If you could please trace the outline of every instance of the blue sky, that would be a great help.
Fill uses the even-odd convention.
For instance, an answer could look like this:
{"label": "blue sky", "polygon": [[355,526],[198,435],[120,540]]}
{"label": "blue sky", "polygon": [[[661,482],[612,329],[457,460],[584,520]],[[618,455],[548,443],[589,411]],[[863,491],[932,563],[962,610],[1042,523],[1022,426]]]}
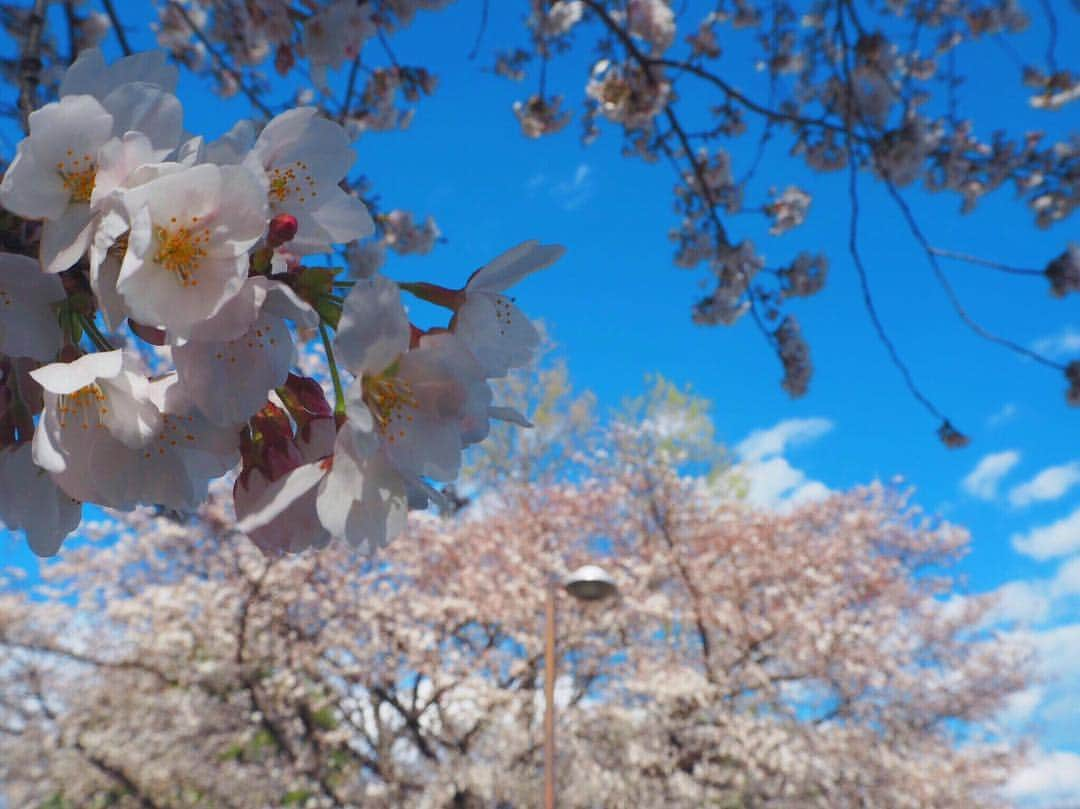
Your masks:
{"label": "blue sky", "polygon": [[[847,252],[846,175],[814,176],[786,156],[782,135],[747,194],[747,205],[762,204],[770,186],[802,185],[815,194],[806,225],[788,234],[771,238],[762,217],[739,217],[728,224],[736,238],[751,238],[773,266],[803,250],[826,251],[831,261],[829,284],[821,295],[793,306],[813,351],[815,373],[808,396],[793,402],[779,387],[780,365],[749,319],[732,328],[694,326],[688,316],[703,276],[672,266],[672,173],[665,163],[650,165],[621,158],[619,133],[608,125],[592,147],[581,146],[575,123],[554,137],[532,142],[519,134],[510,104],[535,92],[535,77],[516,85],[481,69],[492,62],[492,50],[522,44],[524,3],[493,3],[480,57],[468,60],[479,22],[479,0],[464,0],[445,11],[424,15],[393,42],[399,61],[433,67],[441,80],[434,96],[422,102],[409,131],[365,136],[357,145],[358,169],[371,178],[385,206],[434,215],[448,241],[427,258],[391,259],[386,271],[398,279],[423,279],[455,285],[480,264],[527,237],[567,245],[565,259],[517,289],[518,301],[530,315],[543,319],[568,362],[575,385],[593,390],[605,406],[641,392],[645,373],[656,372],[712,400],[718,436],[740,453],[763,502],[777,502],[813,482],[832,489],[899,475],[916,488],[920,505],[972,530],[972,552],[960,565],[967,593],[1004,587],[1002,627],[1027,633],[1055,680],[1017,699],[1007,720],[1033,729],[1044,752],[1015,788],[1037,803],[1080,792],[1080,411],[1064,405],[1064,377],[977,339],[957,321],[921,253],[884,193],[863,181],[862,249],[882,319],[922,387],[973,442],[966,450],[946,451],[933,436],[937,424],[908,394],[871,329]],[[1007,188],[990,196],[972,216],[960,217],[957,200],[909,189],[907,195],[934,244],[1036,269],[1080,237],[1075,218],[1040,232]],[[1014,278],[960,263],[944,267],[976,318],[1022,344],[1063,352],[1058,359],[1080,357],[1080,310],[1076,299],[1052,300],[1042,279]],[[982,135],[1002,124],[1061,132],[1077,121],[1074,109],[1052,114],[1029,110],[1013,64],[989,43],[975,52],[959,99]],[[186,77],[180,90],[190,131],[216,135],[244,112],[242,100],[218,101],[194,78]],[[548,86],[566,94],[569,108],[577,111],[591,55],[581,47],[550,67]],[[753,90],[756,78],[745,75],[745,46],[724,43],[736,85]],[[1064,0],[1059,0],[1063,42],[1076,42],[1080,26]],[[19,542],[7,540],[3,553],[21,567],[36,564]],[[747,165],[754,138],[730,146],[737,167]],[[1046,33],[1038,19],[1024,40],[1040,55]],[[144,3],[120,3],[125,19],[146,20]],[[129,35],[137,49],[154,45],[143,23]],[[700,86],[682,86],[684,103],[694,107]]]}

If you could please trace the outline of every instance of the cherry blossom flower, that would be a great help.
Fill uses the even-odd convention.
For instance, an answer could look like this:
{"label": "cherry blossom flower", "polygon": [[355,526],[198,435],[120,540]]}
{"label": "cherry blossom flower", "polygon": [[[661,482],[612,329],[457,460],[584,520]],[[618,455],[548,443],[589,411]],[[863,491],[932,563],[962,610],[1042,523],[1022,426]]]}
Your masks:
{"label": "cherry blossom flower", "polygon": [[66,298],[62,284],[56,276],[44,274],[38,262],[25,256],[0,253],[0,353],[15,357],[27,357],[46,362],[54,359],[62,344],[62,334],[57,322],[56,306]]}
{"label": "cherry blossom flower", "polygon": [[536,138],[555,133],[564,129],[570,120],[570,113],[560,109],[563,100],[561,96],[555,96],[547,99],[539,95],[533,95],[526,102],[515,101],[513,105],[513,112],[517,118],[523,132],[527,137]]}
{"label": "cherry blossom flower", "polygon": [[297,420],[304,422],[294,437],[286,414],[274,405],[268,403],[251,421],[251,427],[242,444],[245,465],[232,488],[237,519],[245,524],[245,532],[261,551],[268,556],[299,552],[309,547],[324,548],[333,537],[320,522],[316,507],[318,486],[297,493],[293,500],[274,512],[271,518],[259,517],[259,511],[268,508],[277,509],[276,498],[286,483],[274,484],[301,466],[319,463],[334,453],[336,428],[332,412],[319,392],[322,409],[310,418]]}
{"label": "cherry blossom flower", "polygon": [[16,155],[0,184],[0,203],[9,210],[27,218],[45,220],[41,246],[41,260],[46,272],[59,272],[73,265],[88,248],[92,234],[91,196],[94,189],[99,149],[112,137],[114,117],[91,95],[70,96],[48,105],[30,114],[30,135],[20,142]]}
{"label": "cherry blossom flower", "polygon": [[[263,278],[251,278],[245,285],[245,289],[231,300],[213,319],[205,324],[188,340],[173,347],[172,354],[179,380],[192,401],[209,421],[218,425],[242,424],[266,402],[268,391],[284,383],[293,360],[294,346],[292,334],[285,321],[290,320],[308,328],[314,328],[319,321],[316,312],[283,284]],[[235,331],[238,325],[249,324],[243,332],[227,339],[214,339],[215,335]],[[238,311],[242,307],[249,309],[245,314]]]}
{"label": "cherry blossom flower", "polygon": [[411,330],[395,283],[379,276],[357,282],[346,298],[334,345],[341,364],[357,377],[345,394],[350,427],[359,433],[378,432],[390,461],[404,474],[450,482],[457,474],[463,445],[480,440],[487,434],[491,392],[484,379],[483,370],[463,341],[450,332],[422,336],[416,349],[409,350]]}
{"label": "cherry blossom flower", "polygon": [[775,201],[765,206],[765,212],[773,219],[773,223],[769,230],[771,235],[780,235],[800,225],[805,221],[812,197],[802,189],[795,186],[789,186],[784,191]]}
{"label": "cherry blossom flower", "polygon": [[245,164],[251,169],[264,171],[271,215],[285,213],[297,217],[298,231],[289,248],[297,254],[328,252],[333,244],[347,243],[370,235],[375,228],[364,204],[341,189],[339,183],[346,175],[356,157],[340,125],[318,115],[314,106],[288,110],[271,120],[259,135]]}
{"label": "cherry blossom flower", "polygon": [[127,191],[123,197],[131,228],[116,287],[135,319],[144,324],[165,327],[173,337],[186,338],[242,289],[249,267],[248,251],[264,233],[268,219],[265,198],[250,172],[242,167],[204,164],[166,174]]}
{"label": "cherry blossom flower", "polygon": [[[175,83],[175,69],[165,67],[163,54],[128,57],[106,68],[99,50],[86,50],[61,81],[61,99],[30,114],[30,135],[19,144],[17,155],[0,186],[0,204],[23,217],[45,220],[41,242],[41,261],[47,272],[59,272],[71,266],[87,251],[93,234],[94,214],[97,208],[100,152],[112,139],[140,132],[148,142],[152,159],[160,160],[178,145],[182,127],[182,107],[169,90]],[[113,162],[130,166],[130,162],[113,158]]]}
{"label": "cherry blossom flower", "polygon": [[237,439],[233,431],[217,429],[197,415],[185,399],[174,374],[152,382],[127,369],[121,350],[87,355],[69,363],[55,363],[30,373],[45,391],[45,410],[33,442],[33,462],[52,474],[54,482],[73,498],[115,508],[131,508],[140,503],[158,504],[178,510],[193,510],[204,497],[209,480],[227,470],[234,462]]}
{"label": "cherry blossom flower", "polygon": [[505,376],[511,369],[527,365],[531,361],[540,342],[539,332],[509,297],[501,293],[527,276],[548,267],[562,256],[566,249],[557,245],[541,245],[535,241],[529,241],[507,251],[473,274],[464,288],[464,302],[457,310],[451,325],[452,331],[463,341],[480,363],[486,377],[493,378]]}
{"label": "cherry blossom flower", "polygon": [[326,68],[336,69],[346,61],[355,58],[366,40],[375,33],[375,27],[371,19],[372,9],[370,5],[359,5],[351,0],[335,0],[308,18],[304,25],[302,41],[305,55],[309,58],[315,79],[324,84]]}
{"label": "cherry blossom flower", "polygon": [[665,0],[630,0],[627,7],[626,18],[630,32],[648,42],[658,53],[668,49],[674,41],[676,30],[674,12]]}
{"label": "cherry blossom flower", "polygon": [[580,0],[554,0],[554,2],[539,2],[532,0],[532,12],[527,24],[536,32],[537,36],[544,38],[554,38],[565,36],[576,25],[580,22],[583,16],[585,4]]}
{"label": "cherry blossom flower", "polygon": [[279,451],[275,470],[267,477],[257,468],[242,474],[234,489],[239,531],[248,534],[264,552],[272,555],[325,545],[333,536],[368,554],[384,546],[403,530],[409,505],[406,484],[387,457],[378,437],[372,431],[341,428],[334,437],[332,419],[316,418],[310,439],[285,443],[286,458]]}
{"label": "cherry blossom flower", "polygon": [[1043,271],[1050,283],[1052,294],[1056,297],[1063,297],[1072,292],[1080,292],[1080,244],[1070,243],[1067,249],[1053,260],[1049,262]]}

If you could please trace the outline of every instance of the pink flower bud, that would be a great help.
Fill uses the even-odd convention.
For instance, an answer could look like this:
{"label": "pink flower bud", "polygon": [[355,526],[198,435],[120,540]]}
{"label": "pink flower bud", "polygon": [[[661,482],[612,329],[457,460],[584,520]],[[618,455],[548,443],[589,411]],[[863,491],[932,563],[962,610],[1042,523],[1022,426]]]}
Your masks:
{"label": "pink flower bud", "polygon": [[275,248],[292,240],[295,236],[298,229],[298,223],[297,218],[289,214],[282,213],[277,215],[270,220],[267,240],[269,245]]}

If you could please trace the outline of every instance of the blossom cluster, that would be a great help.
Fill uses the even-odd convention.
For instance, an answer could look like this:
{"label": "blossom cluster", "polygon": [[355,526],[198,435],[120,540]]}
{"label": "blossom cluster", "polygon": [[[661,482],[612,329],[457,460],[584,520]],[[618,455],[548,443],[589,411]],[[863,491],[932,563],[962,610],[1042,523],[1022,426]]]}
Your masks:
{"label": "blossom cluster", "polygon": [[[29,130],[0,184],[0,206],[19,219],[40,223],[38,256],[0,253],[0,517],[10,528],[23,529],[35,553],[51,556],[79,522],[83,502],[126,511],[143,503],[185,513],[204,501],[210,481],[240,466],[233,491],[240,526],[266,554],[294,552],[338,538],[370,552],[384,545],[403,527],[406,512],[442,497],[434,486],[456,478],[463,449],[486,438],[491,418],[529,425],[522,413],[495,405],[489,381],[529,362],[539,341],[537,330],[503,292],[517,281],[557,260],[563,248],[526,242],[479,269],[460,290],[420,282],[399,284],[375,272],[379,262],[353,280],[342,280],[337,269],[304,264],[310,256],[355,255],[375,226],[365,205],[340,185],[355,159],[346,130],[308,106],[287,110],[260,127],[243,120],[214,142],[184,134],[176,71],[161,53],[135,54],[108,65],[98,49],[84,50],[59,83],[59,98],[29,115]],[[297,346],[319,332],[333,388],[332,405],[318,379],[293,371]],[[452,311],[449,324],[424,330],[410,321],[401,290]],[[413,232],[412,223],[388,223],[393,232]],[[140,349],[158,361],[151,375]]]}

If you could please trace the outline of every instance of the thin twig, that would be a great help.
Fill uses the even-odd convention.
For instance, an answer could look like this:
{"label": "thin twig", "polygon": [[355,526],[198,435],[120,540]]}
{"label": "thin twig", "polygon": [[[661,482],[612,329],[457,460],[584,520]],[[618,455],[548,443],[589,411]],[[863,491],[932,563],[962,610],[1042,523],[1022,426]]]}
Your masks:
{"label": "thin twig", "polygon": [[879,339],[886,349],[893,364],[901,374],[910,392],[929,412],[942,421],[948,420],[916,384],[910,370],[901,358],[897,349],[888,335],[878,314],[869,285],[867,274],[858,245],[858,230],[859,204],[857,182],[858,169],[850,142],[848,149],[849,175],[849,203],[850,207],[848,248],[859,278],[864,305]]}
{"label": "thin twig", "polygon": [[344,125],[348,115],[351,105],[358,73],[360,68],[361,56],[358,54],[354,59],[350,68],[346,89],[339,117],[339,123]]}
{"label": "thin twig", "polygon": [[488,0],[483,0],[482,4],[480,25],[473,47],[468,56],[468,60],[474,60],[478,55],[487,26],[488,22],[489,8]]}
{"label": "thin twig", "polygon": [[1047,67],[1052,74],[1057,72],[1056,50],[1058,35],[1058,27],[1057,18],[1051,3],[1047,0],[1040,0],[1040,4],[1047,19],[1048,33],[1048,40],[1046,52]]}
{"label": "thin twig", "polygon": [[230,65],[226,61],[214,48],[212,44],[199,26],[190,16],[187,10],[177,0],[169,0],[170,7],[176,9],[192,32],[206,48],[220,69],[232,77],[241,91],[256,108],[267,118],[273,118],[273,112],[244,81],[242,74]]}
{"label": "thin twig", "polygon": [[29,133],[29,116],[37,108],[37,90],[40,84],[42,35],[45,19],[46,0],[35,0],[33,8],[28,16],[26,32],[19,61],[19,109],[24,132]]}
{"label": "thin twig", "polygon": [[102,0],[102,4],[108,16],[119,45],[125,56],[129,55],[133,52],[127,39],[124,30],[114,6],[112,0]]}
{"label": "thin twig", "polygon": [[987,267],[1005,273],[1026,276],[1045,276],[1044,271],[1035,269],[1016,267],[958,251],[930,246],[928,249],[937,256]]}
{"label": "thin twig", "polygon": [[1049,367],[1064,371],[1065,365],[1057,362],[1037,352],[1008,339],[991,332],[979,323],[968,313],[942,269],[933,248],[923,232],[909,206],[891,181],[886,179],[886,188],[901,211],[911,232],[925,252],[933,272],[957,315],[968,328],[980,337]]}
{"label": "thin twig", "polygon": [[[845,145],[849,174],[848,190],[849,206],[849,227],[848,248],[859,278],[864,305],[876,333],[913,397],[933,415],[944,423],[949,421],[915,382],[912,374],[885,329],[876,308],[858,243],[858,225],[860,209],[858,191],[858,164],[854,141],[853,123],[849,120],[845,128]],[[837,33],[842,39],[843,55],[842,70],[850,98],[855,98],[853,80],[848,62],[850,51],[842,16],[842,9],[838,7]]]}

